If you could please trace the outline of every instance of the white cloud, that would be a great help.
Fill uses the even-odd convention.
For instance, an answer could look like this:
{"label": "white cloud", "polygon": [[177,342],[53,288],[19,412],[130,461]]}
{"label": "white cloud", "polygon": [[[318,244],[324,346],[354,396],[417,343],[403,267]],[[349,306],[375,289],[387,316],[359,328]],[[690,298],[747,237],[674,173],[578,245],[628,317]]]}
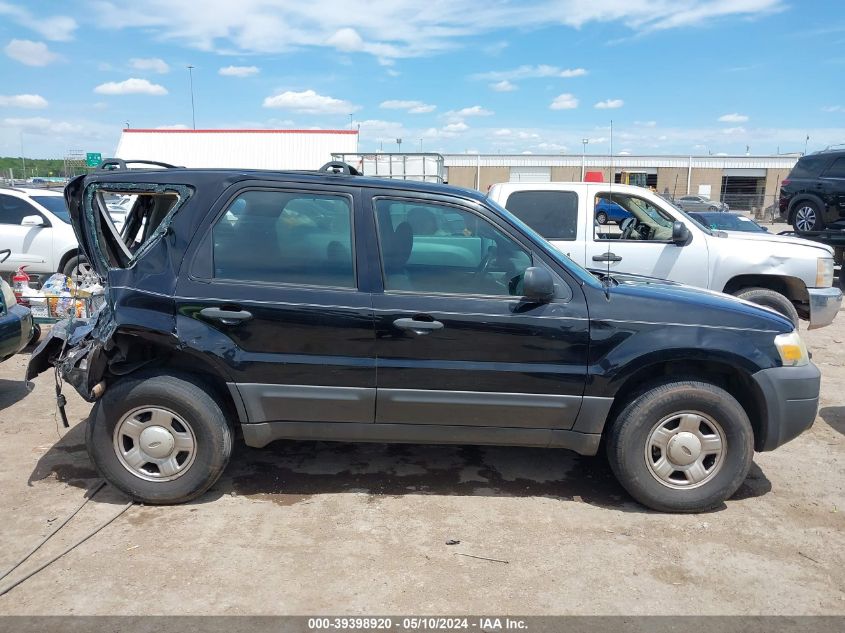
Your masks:
{"label": "white cloud", "polygon": [[160,125],[155,127],[155,129],[162,130],[184,130],[189,129],[189,126],[180,123],[178,124]]}
{"label": "white cloud", "polygon": [[634,124],[638,126],[652,128],[657,126],[657,122],[653,120],[648,120],[650,121],[634,121]]}
{"label": "white cloud", "polygon": [[564,110],[577,108],[579,101],[575,96],[569,93],[564,93],[557,96],[552,102],[549,107],[553,110]]}
{"label": "white cloud", "polygon": [[161,74],[168,73],[170,69],[169,65],[163,60],[159,58],[132,58],[130,61],[130,65],[133,69],[141,71],[149,71]]}
{"label": "white cloud", "polygon": [[508,92],[517,90],[517,86],[509,81],[504,79],[503,80],[489,84],[489,87],[493,90],[497,92]]}
{"label": "white cloud", "polygon": [[4,126],[16,128],[29,133],[38,134],[50,134],[61,135],[77,133],[81,132],[83,128],[79,125],[64,121],[54,121],[48,118],[38,117],[30,117],[28,118],[5,118],[2,122]]}
{"label": "white cloud", "polygon": [[4,50],[7,56],[26,65],[33,66],[44,66],[60,58],[60,57],[51,51],[45,43],[28,40],[12,39],[6,46]]}
{"label": "white cloud", "polygon": [[491,81],[500,81],[517,80],[537,78],[570,78],[583,76],[588,74],[587,70],[583,68],[562,69],[558,67],[549,65],[523,65],[515,69],[502,71],[491,71],[472,75],[472,79]]}
{"label": "white cloud", "polygon": [[39,11],[37,15],[33,15],[28,9],[8,3],[0,1],[0,16],[6,16],[17,23],[34,31],[46,39],[54,41],[67,41],[73,39],[73,34],[77,27],[76,21],[69,16],[51,15],[49,11]]}
{"label": "white cloud", "polygon": [[736,127],[732,127],[723,129],[722,133],[726,135],[741,135],[746,133],[746,129],[740,126]]}
{"label": "white cloud", "polygon": [[0,95],[0,107],[7,107],[31,109],[40,109],[48,107],[48,102],[43,96],[32,94],[21,94],[19,95],[6,96]]}
{"label": "white cloud", "polygon": [[388,100],[382,102],[378,107],[385,109],[391,109],[404,110],[411,114],[418,114],[429,113],[436,109],[436,105],[427,104],[423,102],[415,100]]}
{"label": "white cloud", "polygon": [[493,111],[486,109],[478,105],[466,107],[456,111],[446,112],[447,116],[457,118],[477,116],[489,116],[494,114]]}
{"label": "white cloud", "polygon": [[829,113],[838,112],[845,110],[845,108],[841,105],[834,105],[832,106],[826,106],[822,107],[822,110]]}
{"label": "white cloud", "polygon": [[301,92],[287,91],[265,98],[262,105],[266,108],[277,108],[311,114],[348,114],[361,108],[347,101],[321,95],[312,90],[306,90]]}
{"label": "white cloud", "polygon": [[492,133],[496,136],[504,137],[509,136],[513,133],[512,132],[511,130],[506,128],[502,128],[497,130],[496,130]]}
{"label": "white cloud", "polygon": [[197,11],[196,3],[135,0],[131,3],[97,0],[96,22],[105,29],[132,29],[142,33],[153,31],[159,39],[202,50],[231,53],[277,53],[316,47],[327,47],[347,53],[365,53],[383,60],[425,56],[466,46],[476,38],[501,30],[503,25],[513,29],[538,29],[556,25],[577,28],[589,23],[615,23],[635,33],[683,27],[699,28],[719,18],[751,19],[784,8],[786,0],[662,0],[650,2],[646,0],[532,0],[528,2],[514,0],[480,3],[475,0],[437,0],[421,10],[418,2],[399,0],[375,4],[372,10],[347,11],[335,0],[312,0],[306,4],[286,0],[240,0],[236,2],[215,2],[212,10]]}
{"label": "white cloud", "polygon": [[231,66],[222,67],[218,70],[218,74],[222,76],[229,76],[242,78],[252,76],[257,74],[260,72],[258,67],[254,66],[239,66],[229,65]]}
{"label": "white cloud", "polygon": [[99,85],[94,88],[94,92],[99,94],[112,95],[144,94],[157,96],[169,94],[163,86],[152,83],[145,79],[134,78],[130,78],[121,82],[107,82]]}
{"label": "white cloud", "polygon": [[449,132],[454,133],[464,132],[468,130],[469,126],[463,121],[457,121],[459,122],[450,123],[443,127],[443,131],[449,133]]}
{"label": "white cloud", "polygon": [[718,121],[722,122],[735,123],[743,123],[749,120],[748,116],[737,113],[732,113],[730,114],[726,114],[719,117]]}
{"label": "white cloud", "polygon": [[624,105],[624,101],[620,99],[608,99],[603,101],[598,102],[593,106],[598,109],[615,109],[620,108]]}

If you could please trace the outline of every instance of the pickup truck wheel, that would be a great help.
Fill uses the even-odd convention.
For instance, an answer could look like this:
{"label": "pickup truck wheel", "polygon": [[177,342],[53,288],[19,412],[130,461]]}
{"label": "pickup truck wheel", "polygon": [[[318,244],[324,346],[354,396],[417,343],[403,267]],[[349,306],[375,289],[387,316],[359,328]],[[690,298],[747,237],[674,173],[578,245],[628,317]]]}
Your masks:
{"label": "pickup truck wheel", "polygon": [[701,512],[717,507],[734,493],[746,477],[752,461],[754,440],[751,424],[743,408],[729,393],[711,384],[694,380],[680,380],[657,385],[640,394],[628,403],[611,425],[607,439],[607,453],[610,465],[618,480],[637,501],[652,509],[669,512]]}
{"label": "pickup truck wheel", "polygon": [[780,293],[766,288],[756,287],[745,288],[735,292],[735,296],[753,303],[772,309],[788,318],[797,330],[799,325],[799,317],[796,308],[789,299]]}
{"label": "pickup truck wheel", "polygon": [[100,473],[107,481],[136,501],[152,504],[175,504],[191,500],[201,495],[216,482],[228,462],[232,448],[232,432],[220,406],[205,389],[183,376],[156,374],[125,377],[109,387],[92,411],[86,430],[86,441],[89,454]]}
{"label": "pickup truck wheel", "polygon": [[796,206],[793,217],[792,224],[795,231],[800,233],[823,230],[825,228],[821,212],[817,204],[808,200],[799,202]]}
{"label": "pickup truck wheel", "polygon": [[85,257],[80,255],[70,258],[65,265],[62,272],[65,276],[70,277],[76,282],[80,281],[87,275],[93,274],[94,269]]}

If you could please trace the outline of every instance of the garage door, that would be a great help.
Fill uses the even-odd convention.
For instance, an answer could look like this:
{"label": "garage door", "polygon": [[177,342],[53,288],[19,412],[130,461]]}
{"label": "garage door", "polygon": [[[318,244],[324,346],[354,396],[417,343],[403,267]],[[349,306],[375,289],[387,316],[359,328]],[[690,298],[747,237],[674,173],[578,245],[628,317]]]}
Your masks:
{"label": "garage door", "polygon": [[551,181],[551,167],[517,167],[515,166],[510,168],[510,182],[519,182],[538,183]]}

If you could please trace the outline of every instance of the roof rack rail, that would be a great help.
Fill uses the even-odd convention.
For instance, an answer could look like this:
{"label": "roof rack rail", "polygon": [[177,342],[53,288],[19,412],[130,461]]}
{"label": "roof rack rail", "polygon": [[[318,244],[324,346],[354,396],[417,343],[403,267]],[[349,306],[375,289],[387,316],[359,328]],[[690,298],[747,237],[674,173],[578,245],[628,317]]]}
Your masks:
{"label": "roof rack rail", "polygon": [[163,168],[168,169],[177,169],[182,168],[164,162],[136,159],[107,158],[101,162],[98,168],[101,171],[126,170],[130,169],[129,165],[134,165],[136,164]]}
{"label": "roof rack rail", "polygon": [[319,168],[318,172],[328,172],[334,174],[340,174],[352,176],[360,176],[363,174],[352,166],[347,163],[339,161],[329,161]]}

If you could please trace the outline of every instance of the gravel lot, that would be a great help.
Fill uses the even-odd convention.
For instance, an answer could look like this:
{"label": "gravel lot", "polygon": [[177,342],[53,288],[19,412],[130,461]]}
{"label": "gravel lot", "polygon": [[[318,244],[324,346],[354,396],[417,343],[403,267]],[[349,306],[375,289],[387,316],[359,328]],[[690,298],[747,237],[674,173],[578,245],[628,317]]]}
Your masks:
{"label": "gravel lot", "polygon": [[[314,613],[399,614],[845,614],[845,337],[843,313],[831,327],[804,334],[823,375],[822,402],[816,424],[801,437],[773,453],[757,455],[748,480],[722,510],[690,517],[652,513],[631,501],[613,479],[605,462],[557,450],[368,444],[276,443],[261,451],[238,445],[228,471],[210,492],[193,504],[175,507],[134,506],[104,530],[32,579],[0,598],[1,614],[310,614]],[[86,489],[98,480],[84,448],[84,422],[90,407],[68,388],[70,429],[62,429],[55,415],[52,375],[39,376],[30,394],[21,380],[29,354],[21,354],[0,366],[0,569],[6,569],[79,504]],[[106,486],[47,546],[0,586],[33,568],[120,510],[126,499]]]}

